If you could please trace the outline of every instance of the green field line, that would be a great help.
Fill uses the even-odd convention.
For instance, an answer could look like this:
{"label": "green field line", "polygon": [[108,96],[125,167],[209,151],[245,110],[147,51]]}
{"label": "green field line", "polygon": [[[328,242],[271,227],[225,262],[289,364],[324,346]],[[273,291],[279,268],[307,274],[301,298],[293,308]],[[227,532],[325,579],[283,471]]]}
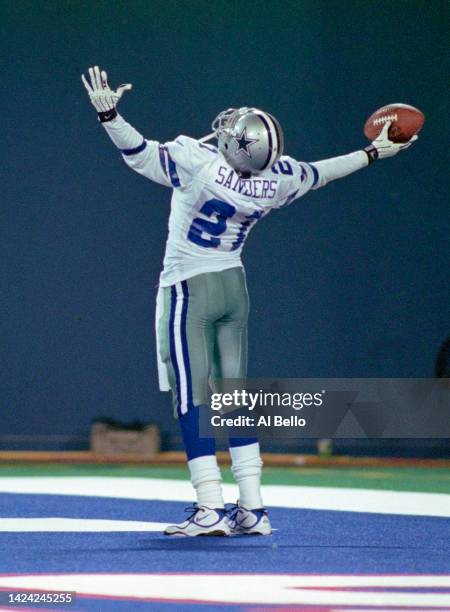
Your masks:
{"label": "green field line", "polygon": [[[353,469],[345,468],[316,468],[312,467],[286,468],[267,467],[264,471],[263,483],[273,485],[340,487],[442,493],[450,494],[450,468],[364,468]],[[72,476],[76,477],[85,476],[131,477],[177,479],[189,479],[188,470],[184,467],[173,466],[155,467],[118,465],[54,464],[23,464],[19,465],[0,465],[0,477],[58,476],[63,477]],[[223,472],[224,482],[232,482],[232,475],[227,467]]]}

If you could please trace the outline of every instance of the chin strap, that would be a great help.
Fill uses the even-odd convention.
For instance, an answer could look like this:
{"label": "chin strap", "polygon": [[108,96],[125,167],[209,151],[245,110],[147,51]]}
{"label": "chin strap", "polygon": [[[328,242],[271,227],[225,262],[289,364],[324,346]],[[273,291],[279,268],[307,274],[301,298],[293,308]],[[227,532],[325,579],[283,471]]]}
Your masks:
{"label": "chin strap", "polygon": [[213,132],[199,139],[199,142],[203,143],[208,141],[217,136],[215,132]]}

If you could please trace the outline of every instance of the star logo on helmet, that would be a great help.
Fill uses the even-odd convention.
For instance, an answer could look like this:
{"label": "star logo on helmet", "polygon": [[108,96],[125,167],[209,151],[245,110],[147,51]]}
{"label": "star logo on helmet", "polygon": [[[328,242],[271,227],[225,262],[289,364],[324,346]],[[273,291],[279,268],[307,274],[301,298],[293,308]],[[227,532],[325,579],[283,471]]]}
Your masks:
{"label": "star logo on helmet", "polygon": [[237,147],[236,154],[240,153],[242,151],[249,157],[251,158],[251,153],[248,148],[254,143],[258,142],[258,139],[253,139],[247,138],[246,133],[246,128],[244,127],[240,135],[232,138],[237,143]]}

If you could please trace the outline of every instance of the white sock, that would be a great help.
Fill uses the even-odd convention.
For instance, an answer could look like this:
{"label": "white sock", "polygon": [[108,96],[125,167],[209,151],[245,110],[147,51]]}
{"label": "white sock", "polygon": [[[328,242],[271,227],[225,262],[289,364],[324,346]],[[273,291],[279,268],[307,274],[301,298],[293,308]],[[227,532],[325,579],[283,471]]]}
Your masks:
{"label": "white sock", "polygon": [[247,445],[229,448],[232,461],[232,472],[235,480],[239,487],[240,504],[247,509],[258,509],[263,507],[260,488],[261,484],[262,462],[260,455],[259,443],[255,443]]}
{"label": "white sock", "polygon": [[196,458],[188,461],[188,466],[190,471],[192,484],[196,492],[198,505],[205,505],[211,508],[224,508],[224,502],[222,494],[221,475],[215,454]]}

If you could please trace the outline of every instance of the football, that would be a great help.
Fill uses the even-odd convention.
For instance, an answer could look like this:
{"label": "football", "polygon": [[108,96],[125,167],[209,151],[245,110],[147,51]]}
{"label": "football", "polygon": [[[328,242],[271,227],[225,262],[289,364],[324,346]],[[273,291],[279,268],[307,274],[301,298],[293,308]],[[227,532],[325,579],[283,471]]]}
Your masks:
{"label": "football", "polygon": [[372,142],[378,135],[387,121],[393,121],[388,132],[389,138],[392,142],[399,143],[407,142],[413,135],[417,134],[424,125],[425,117],[423,113],[418,109],[410,105],[399,103],[394,103],[382,107],[373,113],[367,120],[364,126],[364,135]]}

